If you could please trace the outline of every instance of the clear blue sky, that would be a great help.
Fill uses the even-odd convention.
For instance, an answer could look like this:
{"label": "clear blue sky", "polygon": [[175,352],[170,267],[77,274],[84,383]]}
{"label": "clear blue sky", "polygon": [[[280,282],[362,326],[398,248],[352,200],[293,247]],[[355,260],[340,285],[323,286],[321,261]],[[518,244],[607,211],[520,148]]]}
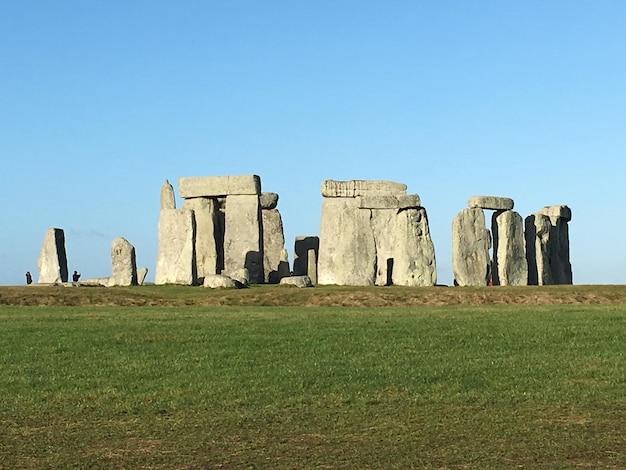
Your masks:
{"label": "clear blue sky", "polygon": [[570,241],[575,284],[626,284],[625,202],[626,188],[626,2],[620,0],[430,1],[294,1],[22,0],[0,2],[0,155],[1,167],[0,284],[23,284],[25,270],[35,273],[43,236],[50,226],[65,229],[69,270],[79,269],[85,277],[110,276],[110,243],[121,235],[136,247],[138,265],[149,267],[148,280],[153,279],[156,260],[160,186],[166,178],[175,183],[180,176],[260,174],[264,191],[277,192],[291,261],[295,235],[318,235],[321,207],[320,185],[323,180],[378,179],[407,183],[409,192],[419,194],[428,213],[441,283],[451,284],[451,222],[473,194],[513,197],[516,210],[524,217],[546,205],[565,204],[571,206]]}

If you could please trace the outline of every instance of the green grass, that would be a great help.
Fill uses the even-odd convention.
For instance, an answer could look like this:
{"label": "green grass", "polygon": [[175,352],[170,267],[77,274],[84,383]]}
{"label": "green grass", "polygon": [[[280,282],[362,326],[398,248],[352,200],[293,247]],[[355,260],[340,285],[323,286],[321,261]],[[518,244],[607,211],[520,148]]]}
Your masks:
{"label": "green grass", "polygon": [[472,307],[385,307],[375,308],[305,307],[0,307],[0,421],[0,468],[315,468],[626,468],[626,305],[507,306]]}

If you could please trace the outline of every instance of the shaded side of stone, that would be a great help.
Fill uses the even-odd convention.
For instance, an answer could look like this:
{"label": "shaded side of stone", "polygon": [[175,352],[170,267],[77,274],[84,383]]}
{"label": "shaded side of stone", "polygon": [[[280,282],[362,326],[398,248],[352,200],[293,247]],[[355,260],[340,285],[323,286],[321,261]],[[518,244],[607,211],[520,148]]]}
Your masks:
{"label": "shaded side of stone", "polygon": [[307,275],[311,276],[310,269],[311,265],[316,266],[318,256],[320,239],[316,236],[296,236],[294,246],[293,274],[294,276]]}
{"label": "shaded side of stone", "polygon": [[68,273],[64,231],[58,228],[49,228],[44,237],[38,260],[39,277],[38,282],[41,283],[53,284],[68,281]]}
{"label": "shaded side of stone", "polygon": [[553,284],[553,280],[550,265],[550,249],[549,240],[551,228],[550,218],[540,213],[535,213],[525,218],[525,229],[526,251],[528,270],[528,285],[546,285]]}

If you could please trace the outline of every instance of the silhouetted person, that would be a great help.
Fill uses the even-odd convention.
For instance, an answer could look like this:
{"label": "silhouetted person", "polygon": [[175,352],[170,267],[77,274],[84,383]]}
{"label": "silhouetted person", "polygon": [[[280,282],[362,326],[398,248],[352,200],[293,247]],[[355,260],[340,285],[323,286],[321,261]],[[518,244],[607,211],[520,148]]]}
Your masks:
{"label": "silhouetted person", "polygon": [[27,285],[30,285],[32,282],[32,277],[30,272],[28,270],[25,275],[26,277],[26,281]]}
{"label": "silhouetted person", "polygon": [[74,282],[78,282],[79,279],[81,275],[78,271],[75,270],[72,277],[73,281]]}

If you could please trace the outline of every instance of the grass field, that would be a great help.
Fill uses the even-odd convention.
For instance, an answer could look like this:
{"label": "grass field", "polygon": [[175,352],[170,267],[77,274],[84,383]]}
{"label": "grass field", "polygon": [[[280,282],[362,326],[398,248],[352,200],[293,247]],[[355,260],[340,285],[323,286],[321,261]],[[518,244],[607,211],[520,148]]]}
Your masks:
{"label": "grass field", "polygon": [[621,286],[505,289],[496,288],[366,289],[287,289],[263,287],[220,293],[199,288],[155,287],[124,289],[30,287],[0,288],[0,382],[3,388],[0,403],[0,468],[281,468],[425,468],[451,469],[520,468],[626,468],[626,304]]}

